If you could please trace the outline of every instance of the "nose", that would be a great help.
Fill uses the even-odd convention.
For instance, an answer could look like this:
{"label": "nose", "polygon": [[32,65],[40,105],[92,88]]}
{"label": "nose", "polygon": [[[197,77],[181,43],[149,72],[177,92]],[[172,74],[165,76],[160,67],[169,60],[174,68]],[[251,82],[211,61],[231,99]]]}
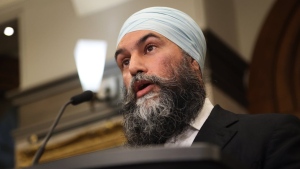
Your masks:
{"label": "nose", "polygon": [[146,72],[147,71],[146,64],[142,57],[138,55],[132,55],[130,59],[129,67],[129,71],[132,76],[134,76],[138,73],[142,72]]}

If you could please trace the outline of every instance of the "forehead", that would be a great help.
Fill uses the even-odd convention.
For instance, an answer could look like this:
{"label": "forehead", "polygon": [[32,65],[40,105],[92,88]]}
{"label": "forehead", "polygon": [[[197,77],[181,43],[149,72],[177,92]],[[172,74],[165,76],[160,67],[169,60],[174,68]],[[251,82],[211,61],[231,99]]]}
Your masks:
{"label": "forehead", "polygon": [[156,32],[148,30],[137,30],[139,31],[135,31],[128,33],[125,35],[123,37],[120,41],[117,47],[118,48],[122,48],[122,47],[132,43],[134,44],[139,41],[142,39],[140,38],[146,37],[148,35],[155,35],[153,36],[149,36],[152,37],[163,40],[168,40],[167,38],[160,34]]}

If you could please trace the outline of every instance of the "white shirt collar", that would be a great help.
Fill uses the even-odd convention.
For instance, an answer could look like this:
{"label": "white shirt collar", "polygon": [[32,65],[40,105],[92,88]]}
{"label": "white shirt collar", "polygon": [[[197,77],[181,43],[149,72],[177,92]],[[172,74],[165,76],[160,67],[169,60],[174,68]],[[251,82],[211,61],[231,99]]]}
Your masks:
{"label": "white shirt collar", "polygon": [[194,121],[190,124],[191,126],[198,130],[200,130],[200,129],[203,125],[206,120],[210,114],[214,106],[212,104],[208,98],[206,98],[204,102],[203,108],[201,110],[198,114],[198,115]]}
{"label": "white shirt collar", "polygon": [[175,137],[172,137],[165,143],[165,147],[174,147],[191,146],[197,134],[210,114],[214,106],[212,104],[208,98],[206,98],[202,109],[199,111],[198,115],[194,121],[194,122],[191,123],[189,128],[185,131],[179,135]]}

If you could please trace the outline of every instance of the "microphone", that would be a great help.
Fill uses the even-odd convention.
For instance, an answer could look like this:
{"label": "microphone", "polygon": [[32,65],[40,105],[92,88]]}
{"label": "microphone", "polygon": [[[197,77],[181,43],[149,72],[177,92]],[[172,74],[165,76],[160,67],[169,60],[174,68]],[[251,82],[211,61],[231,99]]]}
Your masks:
{"label": "microphone", "polygon": [[83,102],[92,100],[94,96],[94,93],[92,91],[88,90],[89,91],[86,91],[78,95],[71,97],[71,104],[73,105],[77,105]]}
{"label": "microphone", "polygon": [[68,102],[64,104],[59,112],[59,113],[53,123],[44,140],[43,143],[35,154],[32,164],[34,165],[38,163],[40,159],[44,152],[45,148],[46,145],[53,133],[54,128],[55,128],[59,121],[65,109],[69,104],[76,105],[77,105],[86,101],[89,101],[93,99],[94,98],[94,94],[93,92],[88,90],[78,95],[71,97],[71,98]]}

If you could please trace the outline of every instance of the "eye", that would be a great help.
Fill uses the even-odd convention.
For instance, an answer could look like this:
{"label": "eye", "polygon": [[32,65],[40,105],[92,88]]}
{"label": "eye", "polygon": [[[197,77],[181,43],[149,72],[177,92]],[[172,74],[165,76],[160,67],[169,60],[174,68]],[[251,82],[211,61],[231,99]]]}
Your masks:
{"label": "eye", "polygon": [[124,59],[122,62],[122,66],[125,67],[129,65],[130,61],[129,59]]}
{"label": "eye", "polygon": [[154,45],[147,45],[145,51],[145,53],[148,53],[152,51],[156,48]]}

